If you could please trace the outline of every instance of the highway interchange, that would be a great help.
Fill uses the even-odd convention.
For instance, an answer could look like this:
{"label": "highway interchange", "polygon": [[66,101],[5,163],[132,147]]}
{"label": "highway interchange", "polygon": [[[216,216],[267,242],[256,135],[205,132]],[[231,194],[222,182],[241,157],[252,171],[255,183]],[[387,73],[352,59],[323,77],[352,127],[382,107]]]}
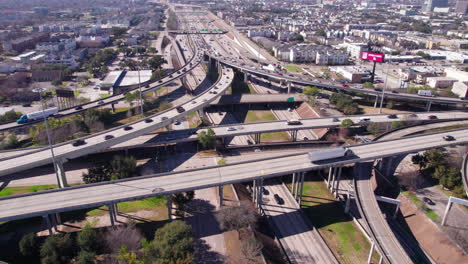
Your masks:
{"label": "highway interchange", "polygon": [[[104,205],[185,191],[287,175],[296,172],[302,172],[349,164],[359,164],[397,155],[412,153],[432,148],[464,144],[468,142],[468,129],[403,138],[385,140],[365,144],[348,146],[355,154],[350,158],[331,160],[315,164],[309,161],[306,154],[291,155],[200,169],[158,174],[123,180],[68,188],[12,197],[0,198],[0,221],[7,221]],[[193,43],[195,47],[192,58],[178,71],[142,89],[143,93],[158,89],[177,79],[184,77],[193,78],[192,86],[199,84],[194,77],[187,77],[202,61],[204,55],[222,62],[218,69],[220,73],[220,78],[203,92],[188,101],[163,112],[150,116],[127,125],[105,131],[83,138],[87,144],[80,146],[73,146],[70,142],[54,145],[55,156],[62,162],[111,148],[136,146],[144,144],[152,135],[147,133],[168,126],[190,113],[201,110],[217,100],[230,86],[235,74],[233,68],[254,74],[302,85],[311,85],[337,90],[345,90],[379,96],[381,92],[370,89],[354,88],[278,75],[253,66],[239,65],[217,54],[228,53],[224,47],[216,54],[206,47],[207,40],[213,36],[195,36]],[[355,185],[359,202],[362,206],[368,227],[379,249],[387,263],[411,263],[410,259],[401,247],[379,211],[369,180],[369,167],[358,165],[357,169],[360,173]],[[285,120],[250,124],[223,125],[212,127],[218,137],[247,136],[260,133],[338,127],[343,119],[349,118],[359,125],[362,115],[332,118],[302,119],[300,125],[289,126]],[[0,176],[41,166],[52,162],[49,149],[36,149],[27,151],[11,152],[0,159]],[[416,117],[400,113],[396,118],[385,115],[366,115],[374,122],[389,122],[397,120],[429,120],[429,116],[436,115],[439,120],[466,120],[468,113],[461,111],[441,112],[418,113]],[[308,237],[305,241],[315,240],[317,247],[313,250],[303,247],[306,261],[297,258],[293,263],[306,263],[308,256],[319,263],[333,263],[337,262],[321,238],[307,232],[299,236]],[[386,97],[398,99],[454,104],[463,104],[467,102],[456,98],[425,97],[409,94],[385,93]],[[109,104],[122,100],[125,95],[121,94],[83,105],[81,109],[67,109],[60,112],[60,116],[66,116]],[[196,129],[178,131],[176,138],[163,132],[157,143],[171,143],[197,140]],[[290,201],[290,194],[276,186],[270,188]],[[13,123],[1,125],[0,130],[4,130],[19,127]],[[455,137],[455,141],[446,141],[442,139],[446,134]],[[298,213],[298,210],[288,211],[281,207],[281,213]],[[299,215],[296,224],[307,225]],[[272,204],[265,204],[264,210],[272,209]],[[105,135],[112,135],[112,139],[104,140]],[[185,110],[178,111],[179,106]],[[287,204],[294,204],[293,200]]]}

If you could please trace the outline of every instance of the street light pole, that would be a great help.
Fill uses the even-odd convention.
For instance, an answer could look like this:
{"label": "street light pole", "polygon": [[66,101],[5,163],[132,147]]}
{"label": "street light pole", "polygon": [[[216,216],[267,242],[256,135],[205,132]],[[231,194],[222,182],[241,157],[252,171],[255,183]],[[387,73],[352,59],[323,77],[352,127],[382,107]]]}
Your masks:
{"label": "street light pole", "polygon": [[383,105],[384,97],[386,88],[387,90],[388,80],[388,71],[389,65],[387,62],[387,67],[385,81],[384,90],[383,88],[382,93],[381,100],[379,110],[379,114],[381,114]]}
{"label": "street light pole", "polygon": [[143,105],[142,94],[141,87],[140,72],[140,68],[138,65],[138,82],[139,90],[140,104],[142,119],[144,116]]}
{"label": "street light pole", "polygon": [[51,150],[51,153],[54,169],[56,175],[57,181],[59,188],[61,187],[61,181],[60,176],[57,169],[57,164],[55,156],[51,139],[49,131],[49,128],[47,118],[45,114],[45,111],[43,102],[42,98],[42,94],[41,93],[46,89],[38,88],[34,88],[33,91],[39,94],[42,111],[42,114],[43,116],[46,129],[46,133],[48,141],[50,152]]}

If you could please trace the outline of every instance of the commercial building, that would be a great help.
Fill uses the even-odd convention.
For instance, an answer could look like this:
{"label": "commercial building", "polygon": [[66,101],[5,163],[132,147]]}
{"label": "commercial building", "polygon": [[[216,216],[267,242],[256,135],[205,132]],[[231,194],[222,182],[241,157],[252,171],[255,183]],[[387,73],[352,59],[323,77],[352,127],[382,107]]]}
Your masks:
{"label": "commercial building", "polygon": [[455,9],[455,13],[459,14],[464,15],[468,14],[468,0],[459,0],[456,2]]}
{"label": "commercial building", "polygon": [[347,66],[345,67],[330,67],[330,70],[337,73],[341,75],[352,83],[362,83],[367,81],[370,80],[371,76],[371,69],[365,67],[359,66]]}
{"label": "commercial building", "polygon": [[425,6],[424,10],[427,12],[432,12],[436,7],[440,7],[445,8],[443,7],[448,7],[448,0],[426,0]]}
{"label": "commercial building", "polygon": [[249,38],[256,37],[265,37],[270,38],[274,36],[274,32],[272,30],[266,29],[261,29],[257,30],[249,30],[247,31],[247,35]]}
{"label": "commercial building", "polygon": [[428,77],[427,80],[427,84],[432,88],[442,89],[447,88],[451,88],[456,81],[457,83],[457,80],[453,78],[447,77]]}
{"label": "commercial building", "polygon": [[316,45],[296,45],[290,49],[289,57],[289,61],[292,62],[305,63],[310,62],[314,63],[318,65],[342,65],[347,63],[348,59],[347,53],[340,50],[336,50],[332,48],[326,46]]}
{"label": "commercial building", "polygon": [[468,98],[468,82],[455,82],[451,90],[453,93],[457,95],[461,98]]}
{"label": "commercial building", "polygon": [[9,40],[3,42],[3,50],[6,52],[16,53],[20,53],[26,50],[27,49],[34,49],[37,43],[44,41],[46,41],[50,38],[48,33],[32,33],[25,36],[24,36]]}

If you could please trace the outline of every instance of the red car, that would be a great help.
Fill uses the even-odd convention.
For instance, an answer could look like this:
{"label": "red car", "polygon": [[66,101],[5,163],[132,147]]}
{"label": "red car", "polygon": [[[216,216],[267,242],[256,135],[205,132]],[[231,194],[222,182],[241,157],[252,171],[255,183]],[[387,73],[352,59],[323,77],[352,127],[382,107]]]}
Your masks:
{"label": "red car", "polygon": [[278,75],[282,76],[283,74],[282,73],[278,73]]}
{"label": "red car", "polygon": [[342,84],[343,87],[349,87],[349,85],[347,84]]}

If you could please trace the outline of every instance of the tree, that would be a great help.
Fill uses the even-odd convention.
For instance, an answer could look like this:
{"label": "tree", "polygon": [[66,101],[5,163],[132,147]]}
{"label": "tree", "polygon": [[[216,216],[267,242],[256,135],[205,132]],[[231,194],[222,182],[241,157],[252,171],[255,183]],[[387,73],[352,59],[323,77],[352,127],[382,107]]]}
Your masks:
{"label": "tree", "polygon": [[377,123],[372,122],[368,124],[366,130],[374,135],[377,135],[380,131],[380,125]]}
{"label": "tree", "polygon": [[113,254],[119,254],[121,248],[126,247],[130,251],[136,251],[140,249],[141,245],[142,234],[136,229],[135,224],[132,222],[126,225],[121,225],[114,229],[113,228],[104,233],[104,243],[109,251]]}
{"label": "tree", "polygon": [[160,55],[154,55],[156,56],[152,56],[147,62],[149,67],[153,70],[160,70],[162,65],[168,62]]}
{"label": "tree", "polygon": [[391,129],[396,129],[401,128],[405,126],[405,122],[403,121],[392,121],[391,125]]}
{"label": "tree", "polygon": [[427,162],[426,158],[423,155],[417,154],[413,156],[412,155],[411,161],[412,159],[412,163],[418,165],[419,167],[419,171],[421,172],[424,167],[425,169],[425,165],[426,167]]}
{"label": "tree", "polygon": [[313,97],[317,96],[320,92],[318,88],[314,86],[305,86],[302,91],[303,94],[307,96],[309,101],[311,100],[311,97]]}
{"label": "tree", "polygon": [[374,86],[374,84],[370,82],[367,82],[362,85],[364,89],[365,88],[373,88]]}
{"label": "tree", "polygon": [[431,58],[430,57],[430,55],[422,51],[419,51],[415,54],[422,57],[425,59]]}
{"label": "tree", "polygon": [[117,257],[117,259],[119,264],[141,264],[144,262],[140,260],[139,261],[138,255],[133,251],[128,250],[128,249],[124,244],[119,250],[119,254]]}
{"label": "tree", "polygon": [[144,246],[144,256],[146,261],[151,263],[160,264],[170,263],[185,264],[193,263],[194,260],[193,255],[194,249],[192,227],[182,221],[173,221],[158,229],[155,233],[154,240]]}
{"label": "tree", "polygon": [[127,32],[127,29],[118,27],[113,27],[112,30],[112,34],[117,38],[122,36],[123,35]]}
{"label": "tree", "polygon": [[82,251],[92,252],[96,253],[98,252],[100,247],[99,242],[99,238],[97,233],[92,227],[89,223],[86,223],[82,230],[78,234],[76,240],[77,238],[77,243],[81,250]]}
{"label": "tree", "polygon": [[157,70],[153,72],[151,78],[152,81],[156,80],[161,79],[166,76],[165,72],[160,70]]}
{"label": "tree", "polygon": [[343,128],[349,128],[353,126],[354,124],[354,122],[350,119],[346,119],[342,120],[340,127],[341,126]]}
{"label": "tree", "polygon": [[201,131],[198,135],[198,139],[201,144],[202,144],[204,148],[212,148],[215,146],[216,140],[216,135],[213,129],[210,128],[205,131]]}
{"label": "tree", "polygon": [[262,245],[255,237],[250,238],[250,239],[241,241],[241,251],[243,255],[247,262],[248,263],[258,263],[259,258],[261,254],[262,246]]}
{"label": "tree", "polygon": [[108,168],[106,166],[102,165],[97,167],[91,168],[88,169],[88,173],[83,173],[82,176],[83,181],[87,184],[98,183],[98,182],[109,181],[111,180],[110,174],[107,172]]}
{"label": "tree", "polygon": [[178,193],[172,195],[171,198],[171,200],[175,203],[178,208],[183,210],[186,204],[193,200],[194,196],[194,191],[190,191],[186,192]]}
{"label": "tree", "polygon": [[326,32],[323,30],[319,30],[315,33],[317,36],[321,36],[326,37]]}
{"label": "tree", "polygon": [[40,250],[41,264],[54,264],[69,263],[74,255],[74,248],[73,241],[69,234],[61,235],[63,234],[49,236],[44,242]]}
{"label": "tree", "polygon": [[95,252],[81,251],[80,251],[74,263],[79,264],[94,264],[96,263],[95,258],[96,260],[96,254]]}
{"label": "tree", "polygon": [[35,257],[38,255],[39,249],[39,242],[37,237],[34,233],[31,233],[24,235],[19,242],[19,249],[21,254],[26,257]]}
{"label": "tree", "polygon": [[257,214],[254,208],[249,204],[245,202],[241,202],[240,206],[232,207],[224,207],[216,213],[215,217],[220,224],[220,227],[224,230],[235,230],[239,231],[242,228],[254,225],[257,221]]}
{"label": "tree", "polygon": [[136,174],[137,170],[136,160],[134,157],[118,156],[114,156],[111,162],[110,163],[110,171],[109,169],[111,180],[123,179],[132,177]]}
{"label": "tree", "polygon": [[446,164],[444,151],[441,149],[431,149],[424,152],[424,157],[427,161],[426,168],[432,171],[433,170],[438,167]]}

